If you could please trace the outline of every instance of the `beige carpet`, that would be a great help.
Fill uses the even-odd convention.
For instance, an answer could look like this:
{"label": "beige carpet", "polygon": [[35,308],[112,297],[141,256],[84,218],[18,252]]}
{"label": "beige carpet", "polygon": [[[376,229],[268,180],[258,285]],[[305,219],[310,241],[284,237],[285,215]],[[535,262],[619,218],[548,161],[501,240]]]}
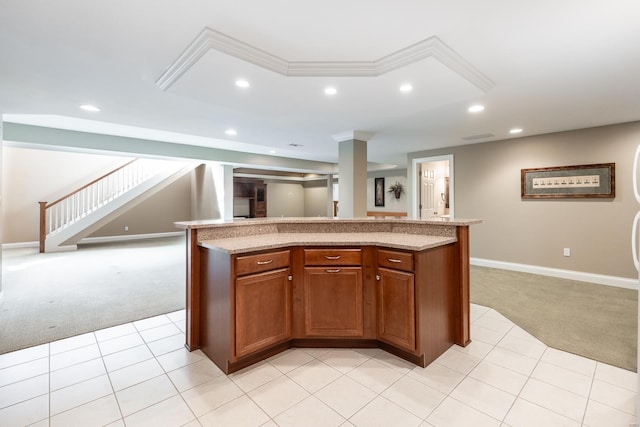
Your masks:
{"label": "beige carpet", "polygon": [[3,291],[0,297],[0,354],[96,330],[182,309],[185,305],[185,240],[184,236],[104,244],[81,245],[77,251],[39,254],[36,248],[3,250]]}
{"label": "beige carpet", "polygon": [[493,308],[549,346],[633,371],[637,371],[637,334],[638,310],[637,291],[607,286],[512,271],[472,266],[471,271],[471,302]]}

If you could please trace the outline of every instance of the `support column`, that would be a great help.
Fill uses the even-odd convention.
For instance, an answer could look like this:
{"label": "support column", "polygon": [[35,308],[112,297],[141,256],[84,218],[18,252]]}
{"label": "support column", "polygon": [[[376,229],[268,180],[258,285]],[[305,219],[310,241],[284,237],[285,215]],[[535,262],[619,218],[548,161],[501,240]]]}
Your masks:
{"label": "support column", "polygon": [[338,216],[341,218],[357,218],[366,217],[367,207],[367,193],[366,189],[367,179],[367,142],[373,135],[365,132],[348,132],[340,135],[335,135],[334,139],[339,142],[339,168],[338,172],[339,176],[339,211]]}
{"label": "support column", "polygon": [[214,164],[200,164],[194,171],[192,178],[192,195],[191,206],[192,208],[192,220],[217,219],[221,218],[221,213],[219,197],[220,192],[217,183],[222,178],[217,176],[221,166]]}
{"label": "support column", "polygon": [[[4,241],[4,236],[2,224],[3,220],[3,216],[2,214],[3,210],[2,191],[2,181],[3,169],[2,165],[3,159],[2,155],[4,143],[3,140],[3,116],[0,111],[0,245],[2,245]],[[2,269],[2,250],[0,250],[0,272]],[[0,273],[0,295],[2,292],[2,276]]]}
{"label": "support column", "polygon": [[226,220],[230,220],[233,219],[233,195],[234,191],[233,178],[233,165],[223,165],[224,171],[224,206],[222,218]]}
{"label": "support column", "polygon": [[327,198],[326,203],[327,211],[326,215],[329,219],[334,217],[334,197],[333,186],[334,182],[332,174],[327,174]]}

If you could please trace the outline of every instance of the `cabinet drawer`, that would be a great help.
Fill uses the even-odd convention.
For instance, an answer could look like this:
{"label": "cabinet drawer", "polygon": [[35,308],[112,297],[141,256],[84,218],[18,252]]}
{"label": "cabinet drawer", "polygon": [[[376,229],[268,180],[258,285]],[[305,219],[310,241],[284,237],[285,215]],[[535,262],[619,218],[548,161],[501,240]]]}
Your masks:
{"label": "cabinet drawer", "polygon": [[286,267],[288,267],[290,263],[290,250],[285,250],[283,251],[272,252],[236,257],[235,263],[236,275],[240,276]]}
{"label": "cabinet drawer", "polygon": [[383,267],[399,270],[408,271],[412,272],[414,268],[413,259],[413,254],[411,253],[389,250],[379,249],[377,257],[378,266]]}
{"label": "cabinet drawer", "polygon": [[361,265],[361,249],[339,249],[304,249],[305,261],[305,265],[320,265],[325,266],[335,265],[348,266],[352,265],[357,266]]}

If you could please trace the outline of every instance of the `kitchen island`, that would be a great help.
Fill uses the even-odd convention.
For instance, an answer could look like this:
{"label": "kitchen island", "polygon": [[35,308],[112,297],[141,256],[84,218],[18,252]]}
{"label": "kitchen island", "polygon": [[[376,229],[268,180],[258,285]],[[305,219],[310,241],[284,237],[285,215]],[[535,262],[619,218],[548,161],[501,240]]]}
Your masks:
{"label": "kitchen island", "polygon": [[226,373],[230,373],[292,347],[379,347],[423,367],[434,360],[454,343],[465,347],[470,341],[469,316],[469,226],[480,220],[450,219],[421,220],[368,218],[346,219],[306,218],[275,218],[277,219],[178,222],[177,226],[186,230],[187,256],[186,347],[190,350],[200,349]]}

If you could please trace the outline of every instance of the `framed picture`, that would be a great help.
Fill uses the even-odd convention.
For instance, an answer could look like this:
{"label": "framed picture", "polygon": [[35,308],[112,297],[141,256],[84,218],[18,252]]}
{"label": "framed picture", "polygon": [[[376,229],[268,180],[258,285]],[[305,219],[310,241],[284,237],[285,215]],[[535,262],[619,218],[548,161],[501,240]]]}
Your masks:
{"label": "framed picture", "polygon": [[560,198],[615,198],[615,163],[599,164],[527,169],[521,169],[521,199]]}
{"label": "framed picture", "polygon": [[384,180],[385,182],[384,176],[380,178],[374,178],[374,188],[375,206],[378,207],[378,206],[383,207],[385,206],[385,193]]}

